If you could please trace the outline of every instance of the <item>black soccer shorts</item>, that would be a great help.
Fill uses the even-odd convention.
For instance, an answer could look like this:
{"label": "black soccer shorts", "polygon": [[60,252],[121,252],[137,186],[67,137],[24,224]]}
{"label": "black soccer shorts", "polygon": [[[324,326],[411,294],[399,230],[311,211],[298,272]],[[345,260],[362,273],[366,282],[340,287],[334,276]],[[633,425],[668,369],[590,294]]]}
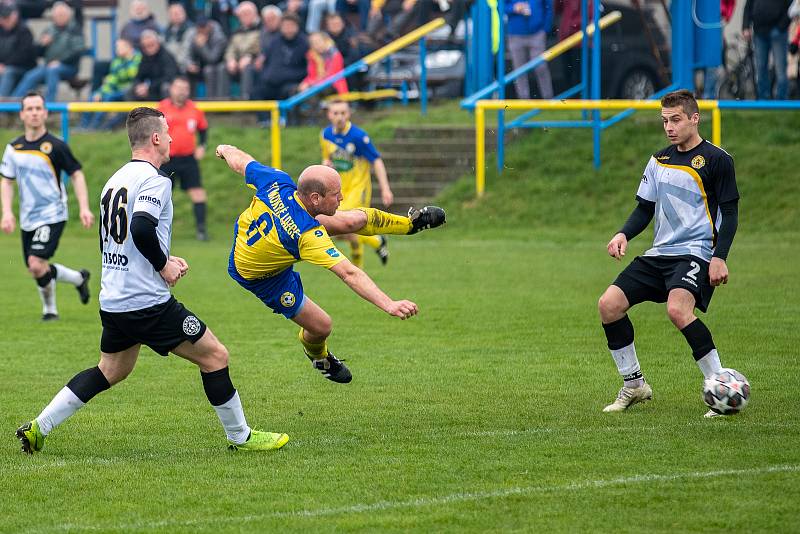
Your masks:
{"label": "black soccer shorts", "polygon": [[180,186],[182,190],[202,187],[201,175],[198,163],[194,156],[174,156],[166,163],[160,169],[167,174],[173,182],[173,186],[176,179],[180,181]]}
{"label": "black soccer shorts", "polygon": [[167,302],[145,309],[128,312],[108,312],[100,309],[101,322],[103,327],[100,346],[101,352],[112,353],[120,352],[140,343],[149,347],[162,356],[167,356],[169,352],[185,341],[196,343],[204,334],[207,328],[206,324],[171,296]]}
{"label": "black soccer shorts", "polygon": [[706,313],[715,289],[709,283],[709,263],[692,256],[638,256],[621,272],[613,284],[621,289],[625,295],[631,307],[641,302],[648,301],[660,303],[666,302],[669,292],[676,288],[683,288],[691,292],[695,298],[695,307]]}
{"label": "black soccer shorts", "polygon": [[23,254],[26,266],[28,265],[28,256],[33,256],[44,259],[49,259],[54,255],[64,228],[66,222],[62,222],[54,223],[40,226],[32,231],[21,231],[22,245]]}

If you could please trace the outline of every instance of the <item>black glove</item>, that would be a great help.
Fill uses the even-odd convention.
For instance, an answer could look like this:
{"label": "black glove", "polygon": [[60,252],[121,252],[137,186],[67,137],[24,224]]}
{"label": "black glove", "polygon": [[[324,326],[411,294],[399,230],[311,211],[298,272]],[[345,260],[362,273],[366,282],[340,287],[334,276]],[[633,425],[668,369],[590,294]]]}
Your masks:
{"label": "black glove", "polygon": [[791,42],[788,49],[789,53],[793,55],[797,54],[798,52],[799,47],[797,42]]}

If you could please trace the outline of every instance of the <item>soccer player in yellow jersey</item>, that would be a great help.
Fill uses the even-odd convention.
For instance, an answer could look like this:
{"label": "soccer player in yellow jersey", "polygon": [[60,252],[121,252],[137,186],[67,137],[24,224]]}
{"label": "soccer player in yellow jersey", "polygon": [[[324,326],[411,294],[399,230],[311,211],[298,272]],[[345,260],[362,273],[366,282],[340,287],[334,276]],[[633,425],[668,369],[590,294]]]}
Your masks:
{"label": "soccer player in yellow jersey", "polygon": [[417,210],[412,209],[408,217],[395,215],[372,208],[338,211],[342,197],[340,177],[334,169],[321,165],[310,166],[302,172],[296,184],[285,172],[261,164],[248,154],[231,145],[218,145],[216,155],[225,160],[231,169],[245,177],[246,184],[256,191],[250,205],[239,215],[228,269],[230,276],[275,312],[283,315],[300,326],[299,339],[314,368],[334,382],[347,383],[353,379],[349,369],[328,350],[326,341],[332,330],[331,319],[325,311],[305,295],[300,277],[293,269],[293,264],[304,260],[331,270],[356,293],[392,316],[407,319],[417,314],[417,305],[409,300],[392,300],[360,269],[354,265],[337,250],[329,236],[352,233],[361,235],[388,234],[412,234],[444,224],[446,215],[441,208],[430,206]]}
{"label": "soccer player in yellow jersey", "polygon": [[[393,197],[384,163],[366,132],[350,122],[351,113],[348,102],[334,100],[328,106],[328,117],[331,124],[322,130],[320,138],[323,164],[335,169],[341,175],[343,200],[339,209],[344,210],[370,206],[372,190],[371,185],[371,170],[373,170],[381,190],[381,196],[384,207],[389,208],[393,202]],[[351,246],[351,262],[363,269],[363,243],[374,249],[385,266],[389,253],[384,236],[368,236],[349,234],[342,237],[348,240]]]}

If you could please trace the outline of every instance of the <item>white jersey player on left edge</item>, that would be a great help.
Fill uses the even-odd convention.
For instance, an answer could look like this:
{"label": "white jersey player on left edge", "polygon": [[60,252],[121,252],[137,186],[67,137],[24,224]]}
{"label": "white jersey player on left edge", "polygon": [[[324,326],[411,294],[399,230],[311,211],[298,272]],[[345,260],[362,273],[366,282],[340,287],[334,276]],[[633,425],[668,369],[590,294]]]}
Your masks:
{"label": "white jersey player on left edge", "polygon": [[58,320],[56,301],[56,282],[68,283],[77,288],[81,303],[87,304],[90,298],[88,283],[90,272],[85,269],[78,271],[57,263],[50,262],[56,251],[68,217],[66,188],[61,178],[62,173],[69,175],[78,201],[80,222],[87,230],[94,225],[94,216],[89,208],[87,186],[80,164],[64,141],[48,132],[46,128],[47,111],[44,98],[33,91],[22,98],[20,116],[24,126],[24,134],[13,140],[6,146],[0,165],[0,198],[2,206],[2,232],[12,233],[16,225],[16,218],[13,212],[14,184],[19,188],[19,224],[21,233],[24,263],[37,284],[42,306],[42,321]]}
{"label": "white jersey player on left edge", "polygon": [[[247,425],[239,395],[229,377],[227,350],[201,320],[174,298],[169,291],[190,268],[184,259],[169,255],[173,211],[170,180],[157,170],[169,159],[170,137],[166,120],[161,112],[153,108],[141,107],[132,110],[127,119],[127,129],[133,158],[108,180],[101,195],[101,231],[102,271],[100,301],[102,329],[100,364],[76,374],[34,420],[24,424],[15,432],[24,452],[31,454],[40,451],[49,432],[82,407],[96,395],[126,378],[134,368],[142,345],[146,345],[165,357],[171,352],[197,365],[200,369],[204,389],[221,422],[231,450],[256,451],[277,449],[289,442],[287,434],[256,431]],[[170,443],[182,443],[178,438]]]}

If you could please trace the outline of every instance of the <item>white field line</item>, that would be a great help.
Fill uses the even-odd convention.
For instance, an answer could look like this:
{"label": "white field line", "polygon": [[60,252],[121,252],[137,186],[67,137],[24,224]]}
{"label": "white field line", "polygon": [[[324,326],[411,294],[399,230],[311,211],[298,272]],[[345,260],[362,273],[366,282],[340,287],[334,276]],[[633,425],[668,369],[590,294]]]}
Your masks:
{"label": "white field line", "polygon": [[170,520],[97,526],[93,525],[69,524],[53,526],[46,530],[77,531],[147,531],[156,529],[201,526],[222,523],[226,525],[248,523],[272,519],[309,518],[376,512],[399,509],[410,509],[503,498],[524,495],[547,493],[556,494],[587,490],[601,489],[606,487],[648,483],[666,483],[696,479],[703,479],[733,476],[754,476],[778,473],[789,473],[800,472],[800,465],[775,465],[756,468],[707,471],[699,471],[667,475],[653,474],[641,474],[618,478],[578,481],[565,484],[515,487],[491,491],[464,492],[432,497],[421,497],[400,501],[380,501],[373,503],[359,503],[346,506],[331,508],[303,509],[293,511],[251,515],[210,517],[185,520]]}
{"label": "white field line", "polygon": [[[613,426],[599,427],[537,427],[525,429],[509,429],[479,430],[459,432],[427,432],[420,430],[417,441],[434,442],[464,438],[512,437],[542,434],[590,434],[598,432],[640,433],[656,432],[664,430],[677,430],[675,426],[660,425],[656,426],[617,427]],[[193,456],[197,453],[206,452],[225,452],[222,446],[212,449],[201,449],[179,453],[162,451],[158,452],[136,453],[127,456],[111,457],[89,457],[70,459],[59,458],[46,461],[47,453],[35,455],[30,463],[2,467],[4,473],[19,472],[38,472],[78,466],[96,466],[129,464],[167,458],[178,460],[183,456]],[[320,436],[315,438],[293,439],[289,442],[292,447],[310,447],[340,445],[350,443],[393,441],[394,437],[381,437],[365,438],[361,436],[338,437],[334,436]],[[795,422],[746,422],[747,427],[794,428],[798,426]],[[725,419],[701,420],[687,423],[681,427],[698,427],[724,423]],[[37,459],[43,463],[35,463]]]}

